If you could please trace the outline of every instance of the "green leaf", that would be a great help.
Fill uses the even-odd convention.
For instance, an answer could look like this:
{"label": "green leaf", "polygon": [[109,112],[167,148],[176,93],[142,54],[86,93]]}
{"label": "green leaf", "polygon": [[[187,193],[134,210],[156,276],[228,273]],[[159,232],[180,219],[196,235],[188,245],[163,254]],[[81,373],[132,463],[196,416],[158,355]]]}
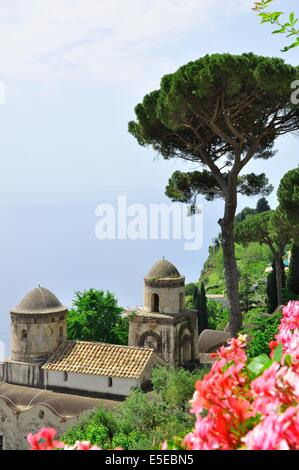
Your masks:
{"label": "green leaf", "polygon": [[280,362],[282,358],[283,350],[282,344],[280,343],[279,343],[274,352],[273,360],[277,362]]}
{"label": "green leaf", "polygon": [[291,24],[295,24],[296,20],[295,21],[295,16],[294,12],[291,12],[289,16],[289,19]]}
{"label": "green leaf", "polygon": [[271,21],[276,22],[282,14],[282,12],[275,12],[271,13],[270,17],[271,19]]}
{"label": "green leaf", "polygon": [[265,354],[263,354],[255,358],[249,363],[247,367],[251,374],[255,377],[257,377],[262,374],[265,370],[271,366],[272,362],[272,360]]}
{"label": "green leaf", "polygon": [[233,365],[235,364],[235,360],[234,362],[233,360],[229,362],[222,368],[222,372],[225,373],[226,371],[227,370]]}
{"label": "green leaf", "polygon": [[291,367],[292,365],[292,361],[291,354],[290,356],[289,354],[285,356],[284,363],[286,366]]}

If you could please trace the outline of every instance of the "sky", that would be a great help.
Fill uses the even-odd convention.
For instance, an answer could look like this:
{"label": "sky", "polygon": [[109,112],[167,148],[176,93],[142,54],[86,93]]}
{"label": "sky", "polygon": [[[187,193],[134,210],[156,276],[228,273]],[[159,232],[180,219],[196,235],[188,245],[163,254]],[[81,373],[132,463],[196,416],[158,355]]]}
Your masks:
{"label": "sky", "polygon": [[[66,226],[75,215],[74,205],[86,203],[93,218],[97,202],[123,194],[131,195],[135,202],[165,200],[164,191],[170,175],[177,169],[190,170],[192,166],[176,161],[164,161],[150,149],[141,148],[127,130],[127,123],[134,118],[134,108],[147,92],[158,88],[162,75],[175,71],[181,65],[204,55],[219,52],[241,53],[251,51],[257,54],[282,57],[291,64],[298,64],[298,48],[282,54],[287,39],[280,35],[273,36],[269,25],[262,26],[252,10],[253,0],[0,0],[0,79],[5,88],[5,103],[0,106],[0,199],[2,231],[0,238],[3,290],[11,293],[0,307],[4,311],[17,300],[19,295],[42,279],[47,286],[53,286],[64,297],[66,289],[85,287],[95,278],[83,273],[81,280],[75,277],[75,270],[71,265],[58,279],[55,275],[55,249],[59,253],[61,266],[67,265],[75,254],[71,251]],[[298,165],[298,141],[294,136],[286,136],[277,141],[277,155],[270,161],[250,163],[246,171],[265,172],[276,188],[283,173]],[[195,254],[171,251],[174,263],[177,258],[192,281],[199,274],[206,256],[209,242],[219,231],[217,222],[222,210],[221,202],[211,204],[200,200],[206,214],[204,251],[193,261]],[[80,205],[80,218],[73,227],[72,238],[76,239],[76,231],[85,227],[87,235],[81,237],[74,249],[84,251],[94,234],[94,225],[87,221],[86,214]],[[161,254],[161,249],[151,244],[141,247],[133,262],[140,265],[139,277]],[[107,272],[114,263],[122,266],[119,284],[123,283],[130,260],[123,249],[121,259],[115,260],[96,252],[99,272]],[[278,9],[299,12],[298,0],[276,1]],[[240,198],[239,209],[246,205],[254,205],[256,200]],[[276,203],[275,190],[269,199],[273,207]],[[55,223],[53,206],[60,205]],[[85,261],[77,259],[76,269]],[[86,257],[91,264],[92,255]]]}
{"label": "sky", "polygon": [[[0,0],[0,79],[5,83],[6,103],[0,107],[1,138],[0,143],[1,160],[0,191],[16,198],[19,193],[21,202],[34,193],[33,200],[53,199],[55,193],[63,194],[64,199],[71,197],[71,193],[94,192],[105,190],[138,190],[163,191],[170,174],[181,163],[161,161],[151,150],[141,149],[127,131],[127,122],[134,117],[134,107],[147,92],[157,88],[163,75],[176,70],[182,64],[208,53],[221,52],[239,53],[252,51],[258,54],[281,56],[294,65],[299,52],[295,50],[287,54],[280,52],[286,41],[284,37],[271,35],[269,25],[261,26],[252,9],[252,0],[162,0],[26,0]],[[288,159],[277,157],[277,163],[270,169],[275,185],[287,167],[296,164],[293,137],[287,137],[278,144]],[[298,1],[278,2],[291,9]]]}

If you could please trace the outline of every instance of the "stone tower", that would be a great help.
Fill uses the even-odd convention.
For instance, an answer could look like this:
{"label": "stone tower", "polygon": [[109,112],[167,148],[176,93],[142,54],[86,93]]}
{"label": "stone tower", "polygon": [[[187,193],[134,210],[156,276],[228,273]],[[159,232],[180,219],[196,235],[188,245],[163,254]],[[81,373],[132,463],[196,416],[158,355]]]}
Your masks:
{"label": "stone tower", "polygon": [[149,347],[155,349],[159,355],[171,365],[179,366],[186,365],[195,361],[198,355],[198,329],[197,312],[194,310],[189,310],[185,309],[185,278],[181,276],[176,267],[171,263],[163,258],[154,265],[144,279],[144,305],[130,321],[129,328],[129,345],[134,346]]}
{"label": "stone tower", "polygon": [[47,289],[42,287],[38,287],[29,292],[21,302],[11,310],[11,345],[12,351],[11,360],[16,362],[29,363],[40,363],[44,361],[56,350],[60,343],[66,339],[67,332],[66,321],[67,308],[61,304],[54,294]]}

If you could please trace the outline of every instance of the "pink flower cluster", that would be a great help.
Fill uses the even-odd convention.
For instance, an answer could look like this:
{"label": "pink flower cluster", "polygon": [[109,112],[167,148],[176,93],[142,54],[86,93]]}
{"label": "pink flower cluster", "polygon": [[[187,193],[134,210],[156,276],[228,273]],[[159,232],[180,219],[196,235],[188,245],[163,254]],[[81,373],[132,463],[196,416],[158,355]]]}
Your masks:
{"label": "pink flower cluster", "polygon": [[237,339],[232,339],[227,348],[223,347],[214,355],[217,359],[209,373],[200,381],[196,382],[196,390],[193,397],[191,412],[197,416],[194,431],[185,437],[184,444],[189,450],[234,450],[238,449],[259,450],[299,450],[299,302],[291,302],[283,309],[283,316],[278,333],[275,339],[270,345],[272,352],[264,371],[254,379],[248,363],[245,350],[246,338],[241,336]]}

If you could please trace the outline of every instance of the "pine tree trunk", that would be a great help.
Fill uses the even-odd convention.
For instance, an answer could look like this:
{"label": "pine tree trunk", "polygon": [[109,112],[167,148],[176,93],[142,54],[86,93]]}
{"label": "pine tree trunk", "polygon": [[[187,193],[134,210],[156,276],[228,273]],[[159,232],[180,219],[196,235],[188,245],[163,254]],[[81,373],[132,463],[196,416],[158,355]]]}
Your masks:
{"label": "pine tree trunk", "polygon": [[283,274],[282,269],[283,269],[281,263],[282,262],[282,258],[280,254],[278,254],[275,259],[276,273],[277,292],[277,296],[278,306],[281,306],[283,303],[283,296],[282,277]]}
{"label": "pine tree trunk", "polygon": [[242,325],[242,320],[239,296],[239,274],[235,254],[234,225],[234,221],[237,205],[237,194],[230,191],[225,203],[225,211],[224,218],[219,220],[219,224],[221,228],[224,265],[226,282],[226,286],[230,310],[230,331],[233,337],[236,337]]}

